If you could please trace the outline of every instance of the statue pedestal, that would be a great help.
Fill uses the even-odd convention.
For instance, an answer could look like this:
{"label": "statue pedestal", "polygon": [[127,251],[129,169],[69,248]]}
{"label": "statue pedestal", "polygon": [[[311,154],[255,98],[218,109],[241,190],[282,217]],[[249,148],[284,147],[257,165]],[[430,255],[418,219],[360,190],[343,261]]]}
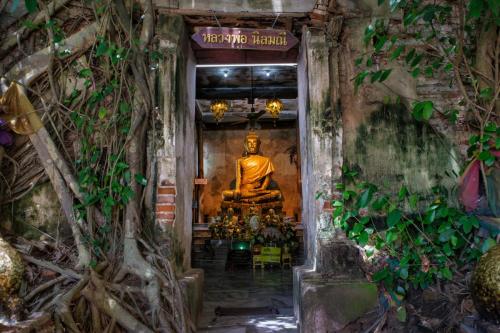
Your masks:
{"label": "statue pedestal", "polygon": [[274,209],[276,214],[281,214],[283,205],[281,200],[277,201],[273,201],[261,203],[257,203],[238,201],[223,201],[221,205],[222,215],[226,214],[227,210],[231,207],[234,211],[235,215],[241,216],[245,216],[249,214],[252,206],[256,214],[261,216],[265,214],[270,209]]}

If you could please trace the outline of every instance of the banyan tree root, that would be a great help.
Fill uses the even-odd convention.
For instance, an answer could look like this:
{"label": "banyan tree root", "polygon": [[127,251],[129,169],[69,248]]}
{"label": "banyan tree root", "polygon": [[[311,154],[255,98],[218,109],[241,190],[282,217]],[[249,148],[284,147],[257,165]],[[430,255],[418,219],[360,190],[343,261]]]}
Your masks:
{"label": "banyan tree root", "polygon": [[[29,332],[29,330],[43,331],[42,327],[55,327],[56,331],[60,329],[72,332],[113,332],[120,328],[133,332],[194,332],[194,326],[190,321],[183,303],[182,294],[169,261],[161,255],[156,247],[148,248],[145,253],[148,261],[138,258],[144,258],[136,242],[125,241],[125,244],[135,247],[138,252],[127,259],[128,267],[124,272],[123,264],[99,263],[94,269],[89,268],[79,272],[71,268],[72,261],[69,257],[58,263],[52,263],[60,254],[55,253],[52,246],[44,246],[31,242],[35,247],[18,246],[27,265],[27,282],[34,287],[21,297],[24,309],[24,321],[11,321],[8,326],[0,326],[0,329]],[[149,277],[137,279],[141,274],[136,270],[140,267],[146,269],[145,274]]]}

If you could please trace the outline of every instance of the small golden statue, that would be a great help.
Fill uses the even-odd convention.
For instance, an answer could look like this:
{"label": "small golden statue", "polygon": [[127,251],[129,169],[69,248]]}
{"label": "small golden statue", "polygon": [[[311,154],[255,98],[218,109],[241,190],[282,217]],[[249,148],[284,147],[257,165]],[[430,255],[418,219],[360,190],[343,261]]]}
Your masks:
{"label": "small golden statue", "polygon": [[245,148],[246,156],[239,158],[236,163],[236,185],[234,190],[227,190],[223,191],[223,199],[227,201],[231,200],[235,202],[251,202],[255,203],[268,202],[274,200],[281,200],[281,190],[268,190],[271,180],[271,176],[275,169],[269,158],[259,155],[260,145],[260,140],[256,133],[251,131],[246,137],[244,146]]}
{"label": "small golden statue", "polygon": [[234,210],[231,208],[229,208],[226,215],[224,216],[223,221],[223,225],[233,228],[234,227],[238,224],[238,217],[234,215]]}

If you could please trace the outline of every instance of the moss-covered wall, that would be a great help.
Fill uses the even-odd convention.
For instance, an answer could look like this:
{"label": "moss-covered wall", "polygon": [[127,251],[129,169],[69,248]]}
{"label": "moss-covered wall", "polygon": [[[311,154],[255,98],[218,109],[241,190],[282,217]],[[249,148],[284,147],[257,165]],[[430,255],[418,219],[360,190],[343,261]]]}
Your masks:
{"label": "moss-covered wall", "polygon": [[461,162],[452,144],[445,138],[437,134],[428,124],[414,120],[405,106],[400,104],[383,106],[369,115],[365,121],[359,123],[355,131],[346,133],[345,140],[344,156],[346,165],[355,170],[359,171],[361,178],[395,191],[404,183],[412,191],[424,193],[429,193],[432,187],[441,185],[450,190],[454,189]]}
{"label": "moss-covered wall", "polygon": [[[392,69],[392,73],[387,80],[382,83],[371,84],[367,82],[355,91],[353,79],[361,69],[354,65],[355,59],[367,51],[362,41],[364,27],[371,22],[371,18],[355,18],[344,21],[342,33],[342,51],[339,59],[341,72],[341,96],[343,135],[343,149],[344,165],[357,170],[361,179],[369,181],[377,185],[385,187],[387,192],[397,192],[402,184],[406,185],[412,192],[430,193],[433,186],[442,186],[450,192],[455,191],[460,167],[463,163],[463,155],[459,153],[456,131],[451,124],[438,124],[419,122],[412,117],[410,108],[413,101],[431,99],[437,106],[447,101],[449,95],[441,94],[441,82],[447,78],[436,78],[429,80],[424,89],[419,81],[413,78],[403,63],[394,62],[385,64],[385,59],[378,60],[386,67]],[[429,96],[430,86],[436,86],[435,94]]]}
{"label": "moss-covered wall", "polygon": [[8,230],[29,239],[39,239],[42,237],[50,237],[55,239],[58,237],[63,238],[70,235],[69,229],[59,203],[57,196],[50,183],[47,182],[36,186],[31,192],[21,199],[13,203],[4,205],[0,207],[0,228]]}

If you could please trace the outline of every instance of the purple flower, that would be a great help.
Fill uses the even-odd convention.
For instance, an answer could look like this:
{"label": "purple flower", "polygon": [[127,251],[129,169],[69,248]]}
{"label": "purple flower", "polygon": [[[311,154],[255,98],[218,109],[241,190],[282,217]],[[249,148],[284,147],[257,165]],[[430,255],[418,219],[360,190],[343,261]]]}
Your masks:
{"label": "purple flower", "polygon": [[5,146],[9,146],[13,144],[14,140],[13,136],[12,135],[8,130],[7,124],[4,120],[0,119],[0,145]]}

